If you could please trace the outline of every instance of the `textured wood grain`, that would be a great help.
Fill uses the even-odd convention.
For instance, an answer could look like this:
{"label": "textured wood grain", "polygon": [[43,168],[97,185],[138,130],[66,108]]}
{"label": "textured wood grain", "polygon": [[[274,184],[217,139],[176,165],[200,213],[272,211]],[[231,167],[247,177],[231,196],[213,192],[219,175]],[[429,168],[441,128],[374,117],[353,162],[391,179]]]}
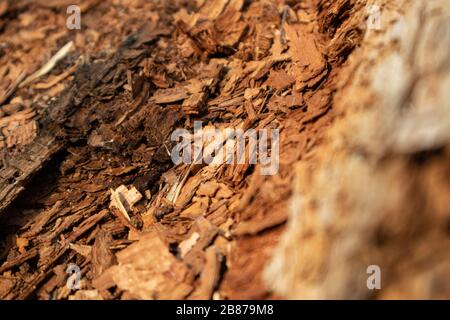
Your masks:
{"label": "textured wood grain", "polygon": [[[70,120],[76,118],[76,114],[83,110],[95,107],[94,101],[89,101],[89,97],[92,92],[98,92],[100,97],[110,94],[116,89],[108,84],[115,72],[123,72],[123,69],[115,70],[116,64],[125,63],[132,66],[141,60],[143,51],[134,49],[132,47],[153,41],[166,32],[165,30],[159,30],[155,32],[151,32],[144,26],[140,31],[128,38],[108,62],[94,62],[85,64],[78,68],[73,83],[61,93],[56,102],[49,106],[48,110],[39,120],[39,134],[35,141],[26,146],[25,150],[16,155],[12,159],[6,158],[6,164],[0,168],[0,214],[18,197],[39,170],[43,168],[55,155],[66,147],[69,139],[73,141],[73,135],[67,133],[70,125]],[[85,132],[80,132],[80,134],[88,132],[91,128],[83,128]],[[88,105],[82,105],[87,101]]]}
{"label": "textured wood grain", "polygon": [[[349,56],[349,63],[339,76],[339,89],[333,101],[333,109],[339,116],[328,132],[327,141],[309,158],[298,162],[287,230],[265,275],[268,284],[279,294],[292,299],[448,299],[450,295],[450,257],[448,253],[450,242],[448,229],[450,189],[449,179],[450,117],[450,105],[447,93],[450,83],[450,36],[450,8],[448,0],[406,0],[398,1],[385,0],[381,1],[362,1],[366,5],[380,5],[380,30],[367,29],[363,43]],[[381,273],[381,290],[371,290],[366,284],[372,273],[368,266],[379,266]],[[370,11],[363,7],[348,19],[359,19],[359,13],[366,17]],[[337,13],[340,7],[359,1],[334,1]],[[320,1],[330,5],[332,1]],[[338,27],[336,37],[342,31]]]}

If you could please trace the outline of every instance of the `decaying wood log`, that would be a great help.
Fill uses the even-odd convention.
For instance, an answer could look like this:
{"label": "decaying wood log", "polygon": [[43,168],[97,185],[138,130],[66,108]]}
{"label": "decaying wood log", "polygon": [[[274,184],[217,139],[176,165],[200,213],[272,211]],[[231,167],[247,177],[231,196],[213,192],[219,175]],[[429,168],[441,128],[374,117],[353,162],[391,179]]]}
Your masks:
{"label": "decaying wood log", "polygon": [[[288,126],[282,154],[283,168],[279,178],[264,178],[254,174],[246,187],[250,164],[233,165],[219,169],[214,167],[195,168],[197,174],[190,175],[192,168],[165,172],[165,183],[155,202],[150,203],[150,216],[160,220],[159,224],[142,222],[145,227],[153,229],[148,237],[139,235],[139,222],[135,227],[131,220],[140,217],[129,208],[117,213],[119,227],[111,226],[120,233],[128,228],[138,242],[118,253],[119,266],[115,264],[100,231],[93,231],[81,245],[87,245],[96,238],[91,251],[93,285],[104,295],[105,289],[115,285],[130,297],[147,298],[211,298],[218,289],[228,297],[264,297],[267,293],[261,282],[260,273],[268,253],[251,256],[255,243],[274,244],[275,238],[271,234],[266,238],[249,241],[245,236],[257,236],[267,230],[283,224],[286,220],[285,195],[290,189],[291,165],[299,155],[288,157],[302,139],[298,133],[298,122],[305,131],[315,132],[320,126],[313,123],[330,110],[330,90],[318,90],[329,74],[328,62],[320,35],[311,32],[316,26],[315,21],[306,26],[294,13],[283,9],[282,16],[273,3],[256,2],[244,10],[242,0],[208,2],[198,12],[178,14],[180,34],[176,40],[183,43],[184,49],[176,64],[161,68],[159,56],[143,61],[152,52],[144,45],[155,40],[160,33],[144,28],[142,33],[130,37],[112,58],[83,65],[76,72],[74,82],[48,110],[40,120],[39,138],[52,137],[42,144],[51,150],[33,165],[22,164],[18,171],[4,176],[11,179],[1,205],[6,207],[17,197],[34,173],[58,152],[84,138],[97,153],[106,150],[125,155],[119,161],[134,157],[141,140],[145,141],[141,164],[144,169],[150,155],[160,166],[151,168],[147,176],[131,181],[144,191],[159,192],[153,185],[169,167],[166,140],[181,116],[176,104],[182,102],[182,110],[191,116],[199,116],[224,127],[224,120],[235,126],[260,128],[280,126],[286,114],[294,121]],[[55,264],[70,250],[78,248],[72,244],[109,215],[107,210],[94,213],[103,206],[106,198],[103,184],[112,182],[100,178],[101,183],[78,182],[75,174],[70,177],[76,184],[63,184],[80,191],[68,212],[46,210],[31,226],[27,239],[33,240],[26,254],[5,264],[3,268],[10,268],[28,260],[27,255],[39,250],[40,265],[29,283],[9,294],[21,298],[27,298],[46,280]],[[182,243],[191,237],[189,230],[199,235],[189,248],[180,250],[184,261],[175,260],[163,239],[173,244]],[[78,165],[79,154],[87,150],[74,150],[61,168],[65,174]],[[229,255],[229,270],[220,288],[217,282],[221,264],[219,257]],[[173,40],[170,44],[158,43],[158,53],[164,57],[168,47],[177,48],[178,43]],[[134,102],[128,104],[126,93],[117,93],[126,80]],[[117,108],[119,116],[111,121],[111,104],[126,103],[126,108]],[[86,156],[85,167],[97,170],[103,166]],[[191,57],[191,70],[181,68],[178,62]],[[237,249],[230,253],[228,241],[237,237]],[[130,71],[142,62],[144,66],[142,72],[134,76]],[[15,159],[33,157],[35,153],[27,149]],[[83,204],[80,200],[87,194],[100,194]],[[229,56],[235,54],[236,59],[214,60],[214,56]],[[67,296],[64,288],[57,288],[58,296]],[[263,17],[265,22],[253,20],[254,15]],[[49,243],[55,243],[49,250],[42,246]],[[310,142],[319,135],[310,133]],[[316,7],[307,12],[314,17]],[[243,197],[234,191],[240,187]],[[49,211],[56,217],[48,220]],[[55,244],[59,236],[65,240]],[[271,192],[275,188],[280,192],[276,195]],[[43,233],[34,239],[36,231]],[[269,30],[261,27],[270,23]],[[302,143],[300,151],[308,146]],[[148,249],[157,249],[156,255]],[[341,48],[339,41],[334,50]],[[245,120],[247,113],[252,120]],[[54,207],[51,197],[48,203]],[[76,226],[72,232],[66,231]]]}
{"label": "decaying wood log", "polygon": [[[450,270],[448,225],[450,198],[449,168],[450,128],[450,105],[446,92],[450,85],[450,7],[448,1],[397,1],[383,0],[366,3],[380,6],[380,30],[368,30],[360,47],[352,54],[348,65],[340,75],[339,91],[334,100],[334,110],[341,115],[327,134],[327,140],[310,159],[298,162],[294,194],[292,198],[288,228],[265,274],[266,281],[277,293],[292,299],[363,299],[368,298],[391,299],[413,299],[448,298],[450,294]],[[369,278],[379,271],[381,287],[371,288]],[[346,1],[335,1],[336,5]]]}
{"label": "decaying wood log", "polygon": [[[444,0],[340,0],[264,1],[218,0],[204,1],[82,0],[83,30],[68,31],[58,13],[65,1],[6,1],[0,12],[0,76],[0,299],[203,299],[449,297],[448,273],[449,169],[450,109],[444,90],[449,84],[449,7]],[[380,267],[382,290],[371,290],[367,273]],[[191,152],[183,153],[182,162],[172,161],[181,143],[173,138],[180,132]],[[257,147],[245,142],[241,154],[237,150],[242,141],[235,132],[243,132],[248,139],[258,132]],[[79,271],[77,288],[67,285],[69,265]],[[76,50],[59,51],[65,42]],[[219,154],[226,149],[234,150],[221,159]],[[267,160],[274,171],[266,175]]]}

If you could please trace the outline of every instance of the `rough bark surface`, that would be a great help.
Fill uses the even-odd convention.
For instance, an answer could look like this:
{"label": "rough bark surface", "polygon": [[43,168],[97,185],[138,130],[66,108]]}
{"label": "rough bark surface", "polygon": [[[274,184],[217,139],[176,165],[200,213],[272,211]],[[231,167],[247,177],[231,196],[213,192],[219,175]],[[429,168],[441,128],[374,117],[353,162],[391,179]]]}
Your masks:
{"label": "rough bark surface", "polygon": [[[361,299],[370,298],[389,299],[394,298],[411,299],[448,298],[450,294],[449,221],[450,175],[450,105],[447,93],[450,83],[450,7],[447,1],[384,1],[377,2],[382,8],[381,30],[367,32],[361,46],[353,52],[346,67],[339,76],[339,88],[332,105],[338,117],[327,133],[326,143],[317,149],[312,159],[297,162],[295,189],[291,202],[289,223],[275,254],[265,273],[266,282],[278,293],[289,298],[301,299],[328,298]],[[368,268],[372,265],[379,266],[381,271],[381,290],[369,290],[367,286]]]}
{"label": "rough bark surface", "polygon": [[[251,299],[284,298],[450,298],[449,269],[449,179],[450,107],[444,91],[449,87],[450,8],[447,0],[305,0],[301,1],[185,0],[80,0],[83,28],[76,32],[65,27],[67,1],[4,1],[0,1],[0,229],[0,299]],[[184,129],[194,138],[195,121],[201,121],[205,128],[279,129],[280,143],[270,147],[270,154],[279,152],[279,171],[274,175],[261,175],[262,163],[173,163],[169,154],[176,143],[170,139],[175,129]],[[368,266],[380,266],[382,290],[368,290]],[[82,278],[77,289],[67,285],[72,279],[67,270],[76,265]],[[381,29],[373,28],[374,8],[381,8]],[[225,142],[236,146],[236,137],[227,136]],[[215,143],[205,139],[203,148]]]}

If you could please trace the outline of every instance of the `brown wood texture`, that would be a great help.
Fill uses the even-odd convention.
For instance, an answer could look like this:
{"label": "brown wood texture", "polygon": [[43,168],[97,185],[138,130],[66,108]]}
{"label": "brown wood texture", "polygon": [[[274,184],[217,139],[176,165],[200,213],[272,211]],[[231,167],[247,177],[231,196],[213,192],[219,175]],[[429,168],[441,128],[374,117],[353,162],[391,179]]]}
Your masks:
{"label": "brown wood texture", "polygon": [[[449,82],[449,6],[446,0],[302,0],[210,0],[130,0],[80,0],[81,30],[69,30],[66,25],[68,1],[0,1],[0,299],[295,299],[448,298],[449,198],[449,106],[446,92]],[[173,163],[171,153],[176,145],[171,136],[179,128],[191,138],[198,138],[197,124],[226,133],[223,140],[205,138],[200,145],[205,149],[218,144],[221,149],[238,146],[238,138],[226,129],[279,132],[279,144],[270,144],[268,152],[279,160],[275,174],[263,175],[265,164],[252,162],[248,153],[243,161],[208,163],[208,154],[196,155],[196,163]],[[382,268],[382,289],[374,291],[367,288],[367,268],[374,265]],[[79,270],[80,285],[72,288],[70,269]]]}

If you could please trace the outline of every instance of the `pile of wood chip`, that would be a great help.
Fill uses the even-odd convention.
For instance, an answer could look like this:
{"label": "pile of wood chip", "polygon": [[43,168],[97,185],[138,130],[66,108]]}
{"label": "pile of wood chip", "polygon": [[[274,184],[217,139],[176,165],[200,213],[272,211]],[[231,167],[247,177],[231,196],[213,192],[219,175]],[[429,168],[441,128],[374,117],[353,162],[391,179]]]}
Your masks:
{"label": "pile of wood chip", "polygon": [[[262,275],[274,251],[295,250],[297,242],[277,247],[291,211],[291,197],[298,195],[296,163],[301,162],[323,164],[315,153],[328,143],[326,134],[336,118],[346,115],[341,109],[335,110],[335,98],[351,80],[352,53],[365,39],[366,1],[347,0],[261,1],[227,0],[168,1],[94,0],[81,1],[82,30],[65,29],[65,1],[42,1],[4,1],[0,7],[0,16],[7,17],[0,25],[0,148],[2,155],[0,176],[0,299],[256,299],[290,297],[288,290],[269,282],[275,278],[281,285],[286,280]],[[280,130],[280,144],[270,152],[279,154],[279,169],[275,175],[261,175],[262,163],[173,163],[170,154],[176,143],[170,137],[177,128],[194,135],[196,121],[206,128],[256,130]],[[78,270],[79,282],[76,288],[71,287],[73,265]],[[310,210],[320,201],[310,201]],[[227,142],[237,144],[231,136]],[[313,226],[304,233],[315,232]],[[285,269],[285,260],[278,266]]]}

